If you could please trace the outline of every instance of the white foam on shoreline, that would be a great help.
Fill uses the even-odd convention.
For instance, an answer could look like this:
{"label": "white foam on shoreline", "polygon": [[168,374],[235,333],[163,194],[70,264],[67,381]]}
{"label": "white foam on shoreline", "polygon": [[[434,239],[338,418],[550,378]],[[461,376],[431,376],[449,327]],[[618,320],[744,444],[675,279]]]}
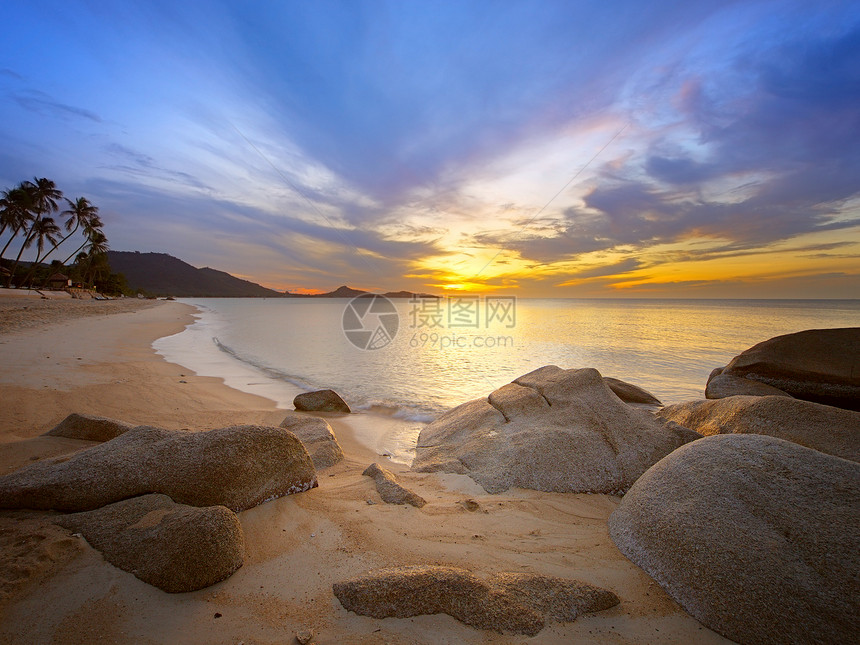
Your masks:
{"label": "white foam on shoreline", "polygon": [[213,312],[197,306],[199,313],[195,314],[196,321],[177,334],[157,339],[152,345],[156,352],[170,362],[182,365],[200,376],[221,378],[229,387],[266,398],[274,402],[279,409],[292,409],[292,399],[304,390],[292,383],[284,381],[275,381],[228,353],[220,350],[216,344],[218,333],[223,324]]}
{"label": "white foam on shoreline", "polygon": [[[179,333],[157,339],[152,345],[156,352],[166,360],[184,367],[200,376],[221,378],[228,387],[273,401],[279,409],[292,410],[295,396],[309,390],[290,380],[274,377],[238,358],[217,340],[225,324],[214,312],[200,305],[194,304],[198,311],[194,316],[196,320]],[[381,410],[372,407],[365,409],[357,409],[355,413],[339,419],[349,426],[358,442],[381,455],[388,455],[392,461],[408,465],[412,462],[419,432],[428,418],[415,419],[408,415],[400,415],[398,411]]]}

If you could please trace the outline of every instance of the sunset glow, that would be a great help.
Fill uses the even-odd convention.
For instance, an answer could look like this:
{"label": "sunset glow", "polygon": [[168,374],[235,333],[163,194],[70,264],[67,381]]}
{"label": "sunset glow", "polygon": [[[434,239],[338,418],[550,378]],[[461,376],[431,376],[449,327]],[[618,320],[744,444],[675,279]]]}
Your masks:
{"label": "sunset glow", "polygon": [[11,1],[7,6],[0,76],[0,181],[6,188],[31,175],[46,176],[99,205],[113,249],[167,252],[197,266],[214,267],[279,290],[314,294],[345,284],[383,290],[508,293],[523,296],[588,297],[740,297],[855,298],[860,290],[860,6],[853,2],[619,3],[603,7],[567,2],[314,2],[273,2],[257,12],[234,2],[118,4],[109,9],[85,3]]}

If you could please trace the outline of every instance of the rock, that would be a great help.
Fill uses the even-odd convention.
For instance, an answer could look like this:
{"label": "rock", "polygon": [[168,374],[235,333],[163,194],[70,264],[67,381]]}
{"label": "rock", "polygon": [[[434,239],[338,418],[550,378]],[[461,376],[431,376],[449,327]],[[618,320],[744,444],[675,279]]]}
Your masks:
{"label": "rock", "polygon": [[[733,359],[719,374],[760,382],[778,389],[796,398],[854,410],[860,410],[860,327],[851,328],[811,330],[775,337],[751,347]],[[757,394],[751,391],[738,392],[735,388],[744,384],[733,381],[729,393]],[[722,388],[719,383],[711,389],[711,398],[717,398]],[[717,377],[712,374],[711,381]]]}
{"label": "rock", "polygon": [[779,396],[793,399],[791,395],[777,388],[756,380],[722,373],[723,368],[717,368],[710,376],[705,389],[705,398],[710,399],[720,399],[740,395],[763,396]]}
{"label": "rock", "polygon": [[610,535],[622,553],[647,572],[691,615],[708,627],[743,645],[799,643],[855,643],[860,625],[860,464],[764,435],[713,435],[683,446],[652,467],[634,484],[609,519]]}
{"label": "rock", "polygon": [[95,510],[56,517],[55,522],[67,529],[79,533],[113,565],[134,575],[141,580],[170,593],[189,592],[209,586],[225,579],[242,566],[244,555],[244,537],[237,515],[223,506],[195,507],[175,503],[165,495],[149,494],[108,505]]}
{"label": "rock", "polygon": [[860,413],[802,400],[777,396],[734,396],[725,399],[686,402],[666,407],[657,413],[660,417],[673,421],[707,436],[717,434],[759,434],[777,437],[836,456],[860,462]]}
{"label": "rock", "polygon": [[316,469],[327,468],[337,463],[343,459],[344,455],[331,427],[324,419],[307,415],[290,412],[280,425],[297,436],[309,453]]}
{"label": "rock", "polygon": [[661,401],[654,396],[649,392],[638,386],[610,377],[603,377],[604,381],[616,395],[623,401],[627,403],[635,403],[658,406],[662,405]]}
{"label": "rock", "polygon": [[296,639],[300,645],[308,645],[311,641],[313,637],[313,633],[309,630],[300,630],[296,635]]}
{"label": "rock", "polygon": [[329,389],[299,394],[295,397],[293,402],[296,410],[305,411],[322,411],[327,412],[350,413],[351,411],[349,407],[337,393]]}
{"label": "rock", "polygon": [[91,441],[103,442],[113,439],[136,426],[125,422],[103,417],[76,413],[72,413],[57,425],[42,436],[48,436],[61,437]]}
{"label": "rock", "polygon": [[332,590],[344,608],[359,614],[376,618],[396,617],[401,618],[429,614],[445,613],[472,627],[504,633],[509,632],[534,636],[542,630],[548,620],[571,622],[581,613],[599,611],[617,605],[619,600],[613,593],[584,583],[553,577],[519,573],[500,573],[485,581],[462,569],[440,566],[408,566],[380,570],[334,585]]}
{"label": "rock", "polygon": [[424,472],[443,471],[469,475],[489,493],[498,493],[514,486],[552,492],[588,492],[609,493],[625,490],[649,467],[674,449],[701,435],[658,418],[649,412],[626,405],[611,390],[599,373],[593,369],[564,370],[555,366],[546,366],[521,377],[490,394],[487,399],[471,401],[455,408],[424,428],[419,436],[413,470]]}
{"label": "rock", "polygon": [[422,507],[427,503],[423,498],[405,488],[397,482],[395,475],[389,471],[380,467],[377,463],[373,463],[364,470],[362,474],[373,478],[376,484],[376,487],[383,501],[390,504],[409,504],[418,508]]}
{"label": "rock", "polygon": [[203,432],[173,431],[144,426],[137,427],[111,440],[72,455],[36,462],[0,478],[0,508],[50,509],[73,512],[91,510],[125,499],[152,492],[165,494],[177,502],[194,506],[223,505],[235,511],[244,510],[270,499],[307,490],[317,485],[316,473],[309,455],[295,435],[282,428],[249,425],[236,426]]}
{"label": "rock", "polygon": [[475,512],[481,509],[480,504],[473,499],[469,498],[470,499],[462,500],[461,504],[467,511],[471,512]]}

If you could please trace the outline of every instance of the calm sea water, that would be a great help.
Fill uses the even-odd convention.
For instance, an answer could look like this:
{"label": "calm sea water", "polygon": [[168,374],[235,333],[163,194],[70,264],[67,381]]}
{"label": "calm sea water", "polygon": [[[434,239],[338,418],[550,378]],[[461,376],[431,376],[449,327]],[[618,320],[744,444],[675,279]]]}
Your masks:
{"label": "calm sea water", "polygon": [[[195,323],[179,334],[156,341],[154,348],[168,359],[202,375],[222,377],[232,387],[268,397],[284,408],[292,408],[292,399],[298,392],[326,388],[335,389],[354,409],[403,419],[402,425],[372,446],[407,460],[421,424],[462,402],[482,396],[523,374],[549,363],[566,368],[595,367],[603,374],[641,385],[667,404],[701,397],[709,373],[748,347],[773,336],[808,329],[860,325],[860,301],[602,300],[541,299],[459,300],[421,301],[393,300],[393,316],[377,303],[382,315],[352,307],[358,318],[347,316],[347,325],[379,332],[375,341],[379,349],[360,349],[344,334],[344,312],[351,306],[348,299],[184,299],[201,310]],[[366,337],[351,335],[361,344]]]}

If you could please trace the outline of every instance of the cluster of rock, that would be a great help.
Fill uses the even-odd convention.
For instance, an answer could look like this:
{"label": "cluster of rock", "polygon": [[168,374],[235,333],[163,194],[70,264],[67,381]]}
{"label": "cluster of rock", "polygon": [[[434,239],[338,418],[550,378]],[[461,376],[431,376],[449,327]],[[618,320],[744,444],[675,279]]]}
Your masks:
{"label": "cluster of rock", "polygon": [[706,626],[744,645],[853,642],[860,631],[860,472],[860,373],[860,329],[810,330],[779,337],[757,344],[711,374],[706,390],[707,400],[686,402],[662,409],[658,415],[708,436],[675,450],[644,473],[622,499],[609,521],[610,535],[623,553],[653,577],[679,604]]}
{"label": "cluster of rock", "polygon": [[[73,454],[34,463],[0,478],[0,508],[64,511],[51,519],[58,525],[80,534],[112,564],[167,592],[184,592],[203,588],[228,577],[244,563],[244,536],[236,513],[277,497],[302,492],[318,485],[313,459],[297,435],[284,428],[252,425],[227,427],[203,432],[173,431],[73,413],[46,435],[103,442]],[[305,435],[321,466],[332,463],[343,456],[330,428],[324,420],[287,418],[284,423]]]}
{"label": "cluster of rock", "polygon": [[706,398],[717,399],[737,395],[771,395],[786,396],[860,411],[860,338],[858,327],[837,329],[810,330],[776,337],[758,344],[744,351],[723,368],[715,369],[710,375],[706,388]]}
{"label": "cluster of rock", "polygon": [[534,636],[539,633],[548,621],[571,622],[580,614],[608,609],[620,603],[614,593],[585,583],[548,576],[519,573],[500,573],[483,580],[463,569],[439,566],[412,566],[384,569],[333,585],[333,592],[345,609],[374,618],[402,618],[420,615],[444,613],[474,628]]}
{"label": "cluster of rock", "polygon": [[[686,402],[651,412],[661,402],[642,389],[591,370],[543,366],[482,398],[456,407],[420,431],[414,471],[467,474],[491,494],[517,487],[556,492],[626,493],[609,521],[610,534],[620,551],[654,578],[684,608],[705,625],[745,645],[788,643],[853,642],[860,624],[860,329],[812,330],[775,338],[750,348],[710,375],[706,400]],[[316,469],[332,466],[344,456],[326,420],[295,412],[286,417],[280,427],[240,426],[198,433],[137,427],[106,419],[72,415],[48,434],[105,442],[69,456],[34,463],[0,479],[0,507],[65,511],[55,523],[81,534],[112,563],[167,591],[189,591],[224,579],[243,564],[243,536],[235,511],[317,485]],[[571,621],[581,612],[602,610],[619,603],[613,593],[574,581],[530,574],[497,574],[484,579],[460,568],[416,566],[381,570],[334,585],[333,591],[345,609],[376,618],[444,613],[477,628],[535,636],[548,621]],[[372,478],[383,502],[421,507],[427,502],[398,483],[394,474],[374,463],[362,473]],[[331,390],[296,396],[296,410],[348,413],[350,408]]]}
{"label": "cluster of rock", "polygon": [[[554,366],[540,368],[478,400],[456,407],[422,430],[413,469],[422,472],[444,471],[469,475],[491,493],[514,486],[550,491],[627,492],[610,519],[610,534],[622,552],[652,576],[680,604],[705,625],[743,644],[852,642],[860,628],[860,440],[860,328],[810,331],[778,337],[754,346],[711,374],[707,387],[707,399],[665,407],[655,415],[624,403],[656,405],[660,402],[590,369],[564,370]],[[419,570],[373,576],[355,583],[351,596],[343,586],[335,590],[345,607],[370,615],[413,615],[399,598],[403,595],[428,612],[443,611],[477,626],[486,624],[484,614],[464,620],[460,598],[439,600],[453,574]],[[455,577],[464,588],[476,583]]]}
{"label": "cluster of rock", "polygon": [[702,435],[624,403],[614,391],[629,391],[633,386],[616,381],[608,383],[595,369],[564,369],[547,365],[519,378],[481,399],[458,406],[424,428],[419,435],[413,470],[421,472],[450,472],[469,475],[490,493],[498,493],[514,486],[544,491],[609,493],[626,490],[650,466],[683,444]]}

